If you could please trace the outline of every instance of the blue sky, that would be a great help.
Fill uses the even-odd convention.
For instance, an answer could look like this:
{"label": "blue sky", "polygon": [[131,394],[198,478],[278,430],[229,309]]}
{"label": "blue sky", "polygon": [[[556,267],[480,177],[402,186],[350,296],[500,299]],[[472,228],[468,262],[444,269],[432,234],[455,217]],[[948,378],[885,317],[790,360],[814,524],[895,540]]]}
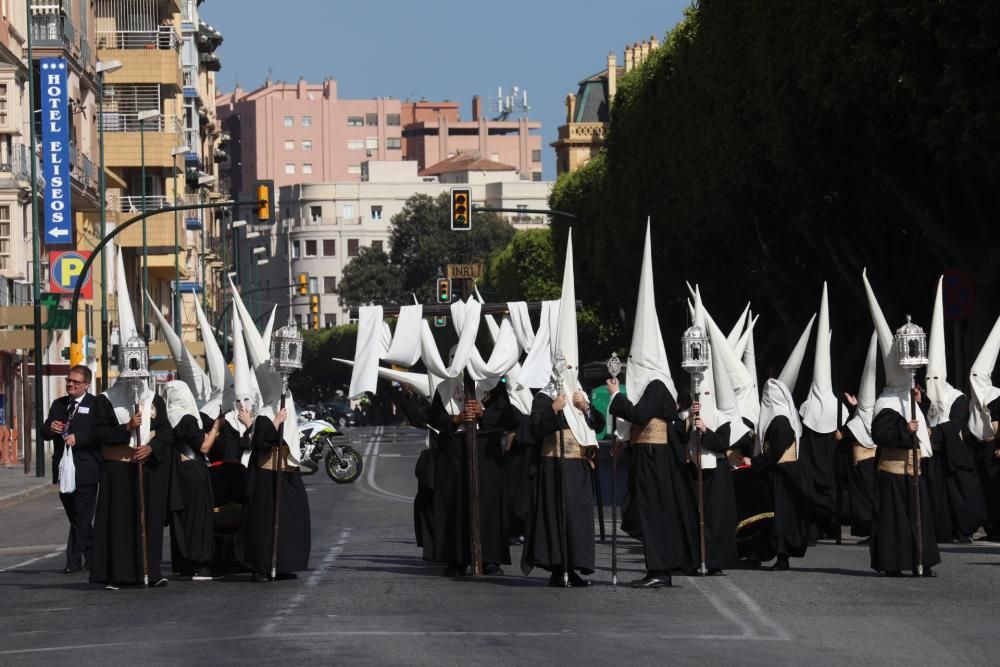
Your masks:
{"label": "blue sky", "polygon": [[615,52],[621,64],[624,46],[656,35],[659,40],[679,19],[690,0],[627,0],[615,3],[580,0],[510,0],[492,4],[479,0],[351,0],[209,0],[201,6],[202,18],[224,33],[218,89],[229,93],[237,81],[246,91],[261,86],[270,69],[272,79],[293,82],[301,76],[314,83],[328,76],[337,80],[340,98],[392,97],[402,99],[452,100],[460,102],[462,118],[469,118],[472,95],[480,94],[486,103],[500,85],[506,90],[515,85],[528,92],[531,118],[542,122],[544,178],[555,179],[555,155],[549,146],[565,118],[565,94],[575,91],[579,80],[604,69],[607,53]]}

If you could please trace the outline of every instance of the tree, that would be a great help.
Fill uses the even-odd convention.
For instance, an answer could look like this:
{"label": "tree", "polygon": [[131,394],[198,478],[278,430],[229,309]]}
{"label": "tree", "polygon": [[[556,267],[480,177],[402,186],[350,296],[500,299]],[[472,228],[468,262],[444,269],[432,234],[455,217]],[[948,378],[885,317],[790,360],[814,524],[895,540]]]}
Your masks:
{"label": "tree", "polygon": [[506,246],[494,253],[489,262],[485,282],[497,299],[505,301],[520,300],[528,301],[551,300],[559,297],[561,288],[550,228],[517,231]]}
{"label": "tree", "polygon": [[351,367],[333,361],[334,357],[353,360],[356,348],[357,324],[350,324],[313,331],[303,331],[303,368],[289,377],[290,386],[298,404],[307,404],[331,399],[339,388],[346,394],[350,383]]}
{"label": "tree", "polygon": [[361,247],[357,255],[344,268],[338,291],[340,305],[354,307],[371,303],[379,304],[394,303],[401,303],[405,296],[403,285],[403,273],[399,266],[391,263],[387,254],[380,249],[374,249],[370,247]]}
{"label": "tree", "polygon": [[442,192],[436,199],[426,195],[414,195],[407,200],[402,211],[392,217],[389,261],[401,270],[403,291],[415,293],[421,302],[429,303],[435,300],[435,280],[440,270],[444,270],[448,263],[485,263],[493,251],[506,245],[514,234],[514,229],[505,219],[494,213],[474,212],[471,231],[451,231],[449,218],[450,195]]}

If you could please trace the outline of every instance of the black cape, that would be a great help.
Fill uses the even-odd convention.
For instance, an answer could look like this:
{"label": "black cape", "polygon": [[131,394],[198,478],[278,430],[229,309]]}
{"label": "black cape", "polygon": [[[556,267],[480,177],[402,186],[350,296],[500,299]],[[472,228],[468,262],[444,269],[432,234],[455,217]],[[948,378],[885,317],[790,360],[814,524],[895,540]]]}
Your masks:
{"label": "black cape", "polygon": [[[192,574],[211,561],[214,543],[213,528],[213,506],[212,482],[207,459],[199,452],[205,437],[202,421],[186,414],[174,429],[174,449],[178,458],[175,464],[181,493],[185,507],[171,516],[171,559],[173,570],[181,574]],[[193,454],[193,459],[187,458]]]}
{"label": "black cape", "polygon": [[[988,537],[995,541],[1000,541],[1000,440],[992,440],[974,443],[976,471],[983,491],[986,505],[987,519],[986,529]],[[1000,421],[1000,397],[988,405],[992,422]]]}
{"label": "black cape", "polygon": [[795,433],[786,417],[780,416],[772,420],[762,440],[769,445],[767,449],[752,459],[752,470],[757,474],[766,476],[771,490],[774,509],[774,517],[771,533],[774,554],[790,557],[804,557],[808,544],[810,501],[806,491],[806,479],[799,461],[779,463],[780,458],[789,447],[795,446]]}
{"label": "black cape", "polygon": [[[848,490],[850,517],[851,535],[857,537],[868,537],[871,533],[871,524],[877,497],[876,484],[876,461],[873,457],[856,463],[852,460],[848,475]],[[844,441],[849,447],[853,447],[858,441],[848,426],[844,428]]]}
{"label": "black cape", "polygon": [[[724,455],[729,446],[731,424],[727,423],[714,431],[708,428],[702,436],[702,453],[717,455],[717,468],[703,468],[702,473],[703,480],[706,565],[709,570],[729,568],[739,559],[736,538],[737,513],[734,488],[731,469]],[[697,466],[693,460],[687,467],[692,500],[697,511]],[[690,432],[687,437],[695,437]]]}
{"label": "black cape", "polygon": [[925,462],[928,488],[934,516],[934,528],[938,542],[950,542],[954,539],[972,536],[980,526],[987,523],[986,501],[976,473],[974,454],[968,429],[969,409],[968,399],[963,395],[956,399],[951,406],[948,421],[939,424],[931,429],[931,443],[934,455]]}

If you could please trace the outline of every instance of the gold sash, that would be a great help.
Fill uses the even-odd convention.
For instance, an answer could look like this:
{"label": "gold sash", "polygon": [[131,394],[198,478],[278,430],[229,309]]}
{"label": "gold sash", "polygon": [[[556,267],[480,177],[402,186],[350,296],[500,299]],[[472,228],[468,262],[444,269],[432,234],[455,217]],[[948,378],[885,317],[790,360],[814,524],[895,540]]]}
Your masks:
{"label": "gold sash", "polygon": [[902,475],[907,475],[913,477],[916,473],[914,463],[914,450],[910,449],[890,448],[880,448],[880,458],[878,466],[879,471],[891,474]]}
{"label": "gold sash", "polygon": [[734,468],[739,467],[743,465],[743,458],[742,451],[738,448],[731,448],[726,450],[726,459],[730,466]]}
{"label": "gold sash", "polygon": [[[564,458],[569,459],[582,459],[584,454],[583,449],[573,435],[571,430],[567,428],[562,430],[564,442]],[[542,452],[542,457],[559,458],[559,450],[558,431],[552,433],[545,437],[543,441]]]}
{"label": "gold sash", "polygon": [[863,461],[871,459],[875,457],[876,452],[875,448],[868,448],[856,442],[852,447],[852,454],[853,462],[857,464]]}
{"label": "gold sash", "polygon": [[[778,463],[781,464],[794,462],[798,462],[797,451],[797,442],[794,441],[784,452],[779,459]],[[762,447],[764,451],[770,451],[770,445],[768,441],[765,441]]]}
{"label": "gold sash", "polygon": [[[281,464],[281,470],[287,472],[295,471],[299,468],[293,465],[288,462],[288,458],[289,450],[287,445],[283,443],[280,448],[278,456]],[[257,469],[275,471],[275,457],[272,450],[271,454],[265,457],[258,457],[257,464]]]}
{"label": "gold sash", "polygon": [[132,463],[133,459],[134,449],[129,445],[104,445],[102,448],[102,454],[105,461]]}
{"label": "gold sash", "polygon": [[662,445],[668,444],[668,425],[665,420],[658,418],[652,418],[643,426],[633,425],[631,431],[631,444]]}

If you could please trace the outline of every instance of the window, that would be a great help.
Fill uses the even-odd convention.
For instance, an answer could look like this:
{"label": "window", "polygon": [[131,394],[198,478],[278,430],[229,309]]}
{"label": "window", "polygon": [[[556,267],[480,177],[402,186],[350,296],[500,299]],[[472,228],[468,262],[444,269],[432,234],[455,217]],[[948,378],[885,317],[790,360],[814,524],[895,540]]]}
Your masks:
{"label": "window", "polygon": [[352,140],[348,140],[347,145],[348,150],[364,150],[364,140],[358,139],[354,139]]}
{"label": "window", "polygon": [[0,82],[0,127],[8,127],[9,120],[8,109],[8,104],[9,82]]}
{"label": "window", "polygon": [[368,137],[365,141],[365,149],[378,149],[378,137]]}
{"label": "window", "polygon": [[537,149],[531,150],[531,160],[536,163],[541,162],[541,150]]}
{"label": "window", "polygon": [[297,328],[302,328],[303,324],[302,319],[302,315],[300,314],[294,314],[294,320]]}
{"label": "window", "polygon": [[334,294],[336,291],[336,276],[325,276],[324,279],[324,294]]}
{"label": "window", "polygon": [[396,150],[401,149],[401,139],[397,137],[388,137],[386,140],[386,145],[387,149]]}
{"label": "window", "polygon": [[7,204],[0,206],[0,270],[7,270],[11,268],[12,256],[11,218],[11,207]]}
{"label": "window", "polygon": [[350,127],[359,127],[364,125],[364,118],[360,116],[347,116],[347,125]]}
{"label": "window", "polygon": [[372,250],[374,251],[383,252],[383,240],[373,240],[371,246]]}
{"label": "window", "polygon": [[371,206],[371,216],[370,216],[372,220],[382,220],[383,208],[380,204],[376,206]]}
{"label": "window", "polygon": [[317,256],[317,240],[305,240],[304,257],[308,258]]}
{"label": "window", "polygon": [[342,206],[342,218],[350,219],[354,217],[354,208],[352,204],[346,204]]}
{"label": "window", "polygon": [[323,257],[336,257],[336,239],[323,239]]}
{"label": "window", "polygon": [[294,125],[294,120],[293,116],[284,116],[283,123],[285,128],[286,127],[293,127]]}
{"label": "window", "polygon": [[311,120],[312,122],[311,116],[307,115],[303,115],[301,121],[301,126],[304,127],[311,127]]}
{"label": "window", "polygon": [[295,148],[295,142],[292,140],[285,140],[284,142],[284,146],[285,150],[294,150]]}
{"label": "window", "polygon": [[349,165],[347,170],[348,174],[354,174],[361,175],[361,168],[360,164],[355,164],[353,165]]}
{"label": "window", "polygon": [[304,163],[302,166],[302,173],[305,174],[312,174],[313,172],[313,165],[310,163]]}
{"label": "window", "polygon": [[328,314],[330,313],[324,315],[325,320],[324,320],[326,328],[331,328],[337,326],[337,318],[336,314]]}
{"label": "window", "polygon": [[299,242],[296,240],[290,242],[290,253],[289,255],[291,259],[299,259]]}
{"label": "window", "polygon": [[303,140],[301,143],[301,150],[306,151],[311,151],[313,146],[312,145],[312,141],[310,140]]}
{"label": "window", "polygon": [[347,246],[347,253],[349,257],[357,257],[359,250],[359,239],[348,239]]}
{"label": "window", "polygon": [[318,224],[322,222],[322,210],[321,206],[310,206],[310,218],[312,223]]}
{"label": "window", "polygon": [[377,113],[365,113],[365,126],[378,126],[378,117]]}
{"label": "window", "polygon": [[[319,289],[318,288],[318,277],[309,277],[309,289],[310,293],[318,293]],[[315,243],[315,241],[312,242]]]}
{"label": "window", "polygon": [[284,167],[284,173],[287,174],[294,174],[296,173],[295,166],[294,164],[290,163],[286,163]]}
{"label": "window", "polygon": [[532,172],[532,181],[539,182],[543,180],[542,177],[542,172]]}
{"label": "window", "polygon": [[386,124],[389,126],[400,126],[400,114],[391,113],[386,115]]}

